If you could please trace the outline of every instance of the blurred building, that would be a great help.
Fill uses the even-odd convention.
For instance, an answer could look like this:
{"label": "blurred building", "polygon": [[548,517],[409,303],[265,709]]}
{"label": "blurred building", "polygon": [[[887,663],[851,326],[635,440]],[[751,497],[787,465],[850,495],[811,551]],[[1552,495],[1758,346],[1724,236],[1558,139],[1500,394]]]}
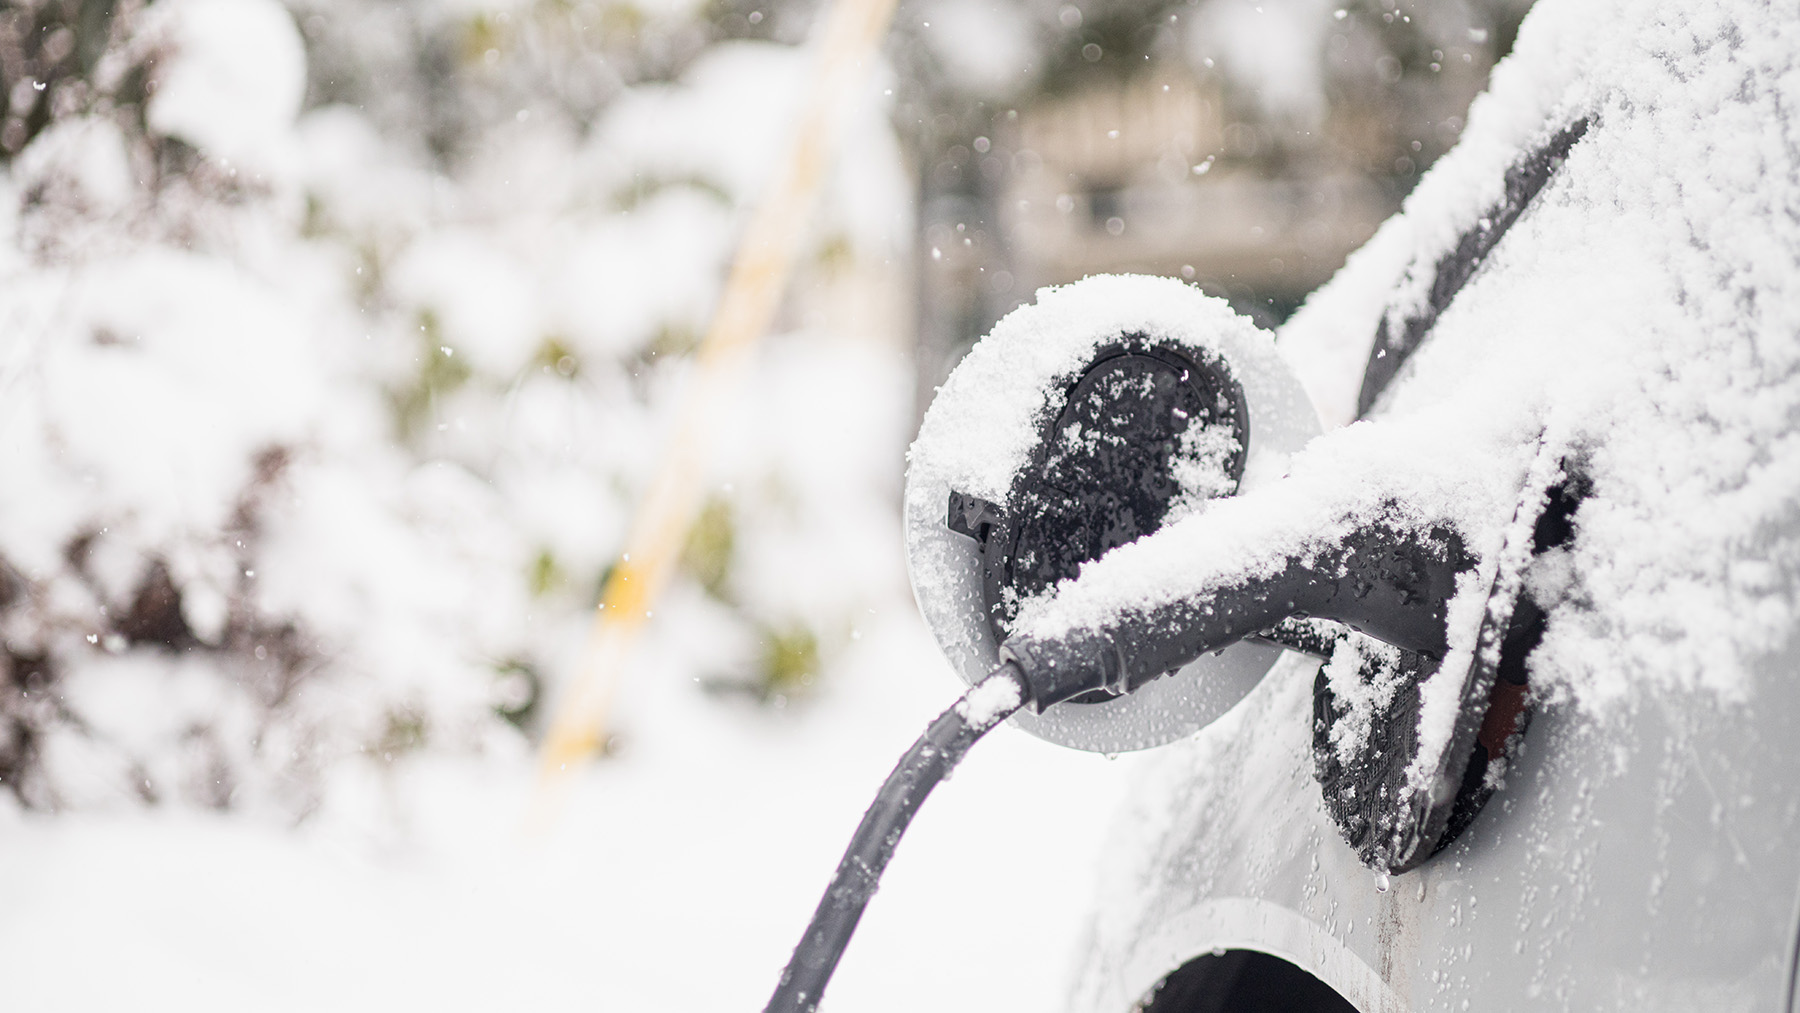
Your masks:
{"label": "blurred building", "polygon": [[1383,0],[1336,7],[1297,0],[1204,0],[1186,3],[1099,0],[1085,5],[1011,5],[1029,54],[1009,79],[1028,83],[1010,90],[957,87],[956,60],[982,48],[936,46],[924,19],[901,24],[936,61],[943,87],[923,89],[913,123],[921,162],[918,341],[920,407],[975,339],[1038,288],[1105,272],[1144,272],[1190,279],[1271,327],[1284,319],[1397,209],[1415,178],[1458,137],[1467,108],[1510,43],[1526,5],[1512,1],[1422,6]]}

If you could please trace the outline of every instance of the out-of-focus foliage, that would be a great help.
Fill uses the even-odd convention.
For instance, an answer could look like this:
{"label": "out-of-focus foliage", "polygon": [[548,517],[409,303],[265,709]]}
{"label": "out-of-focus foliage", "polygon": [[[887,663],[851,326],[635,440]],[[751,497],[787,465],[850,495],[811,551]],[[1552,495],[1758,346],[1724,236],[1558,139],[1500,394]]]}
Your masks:
{"label": "out-of-focus foliage", "polygon": [[123,98],[128,104],[142,104],[144,81],[134,62],[116,53],[110,67],[100,68],[101,57],[108,53],[118,0],[22,0],[0,9],[0,126],[0,153],[15,154],[56,116],[111,99]]}
{"label": "out-of-focus foliage", "polygon": [[[520,750],[580,648],[598,585],[617,552],[720,282],[739,218],[767,175],[801,95],[803,17],[681,3],[366,3],[349,0],[28,0],[0,10],[0,67],[7,103],[0,133],[0,471],[0,782],[26,807],[101,806],[135,798],[302,815],[370,793],[339,789],[422,750]],[[895,563],[856,559],[889,543],[903,380],[881,351],[814,321],[800,299],[750,385],[710,477],[717,492],[688,553],[692,577],[661,603],[644,677],[704,677],[773,700],[810,686],[868,596],[892,593]],[[877,263],[904,248],[908,204],[877,88],[856,114],[855,144],[824,205],[812,289],[841,262]]]}

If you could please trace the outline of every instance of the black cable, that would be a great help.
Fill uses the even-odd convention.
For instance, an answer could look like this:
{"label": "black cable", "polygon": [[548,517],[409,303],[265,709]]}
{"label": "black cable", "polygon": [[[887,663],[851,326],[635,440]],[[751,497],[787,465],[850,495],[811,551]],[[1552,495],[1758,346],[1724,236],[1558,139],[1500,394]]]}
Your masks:
{"label": "black cable", "polygon": [[768,1003],[764,1013],[812,1013],[841,956],[897,844],[925,797],[946,777],[976,740],[1025,704],[1025,683],[1019,671],[1010,663],[1001,666],[935,719],[889,775],[857,828],[805,932]]}

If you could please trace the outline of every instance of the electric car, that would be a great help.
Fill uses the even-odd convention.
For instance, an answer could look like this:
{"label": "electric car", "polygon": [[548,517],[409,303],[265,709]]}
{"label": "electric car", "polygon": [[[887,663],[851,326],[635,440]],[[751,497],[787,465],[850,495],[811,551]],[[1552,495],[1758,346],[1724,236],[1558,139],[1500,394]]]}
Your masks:
{"label": "electric car", "polygon": [[1099,277],[1051,292],[1001,323],[945,384],[914,448],[907,495],[909,554],[919,604],[945,652],[972,685],[1007,665],[1024,672],[1019,725],[1047,739],[1091,750],[1159,749],[1115,832],[1070,1007],[1084,1013],[1297,1010],[1793,1010],[1800,926],[1800,659],[1795,642],[1800,539],[1800,16],[1788,4],[1543,1],[1472,111],[1462,141],[1425,176],[1404,207],[1273,340],[1177,282]]}
{"label": "electric car", "polygon": [[1567,545],[1540,549],[1523,569],[1524,597],[1542,611],[1522,673],[1533,711],[1478,812],[1414,867],[1396,874],[1369,866],[1332,812],[1316,659],[1286,651],[1235,706],[1197,733],[1165,748],[1119,829],[1071,1007],[1083,1011],[1438,1010],[1794,1010],[1800,912],[1800,658],[1795,645],[1794,550],[1800,539],[1793,368],[1800,339],[1800,32],[1786,4],[1543,4],[1529,16],[1515,51],[1471,113],[1466,138],[1422,183],[1404,210],[1288,325],[1279,342],[1329,424],[1370,425],[1463,398],[1468,412],[1505,411],[1495,400],[1536,398],[1586,487],[1566,511]]}

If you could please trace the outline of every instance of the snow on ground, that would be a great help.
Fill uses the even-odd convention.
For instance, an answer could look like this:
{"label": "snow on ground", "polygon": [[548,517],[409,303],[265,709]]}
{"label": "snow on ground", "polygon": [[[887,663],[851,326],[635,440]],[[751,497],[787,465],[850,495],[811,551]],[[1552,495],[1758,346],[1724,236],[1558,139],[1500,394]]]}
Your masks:
{"label": "snow on ground", "polygon": [[[166,812],[0,818],[0,848],[14,872],[0,879],[0,950],[9,1010],[489,1010],[507,1008],[710,1010],[761,1008],[873,789],[925,723],[954,698],[957,683],[904,600],[869,616],[842,678],[810,705],[775,712],[723,705],[689,682],[643,679],[634,712],[642,718],[621,754],[583,774],[556,829],[533,840],[519,831],[533,771],[528,756],[409,765],[396,779],[339,788],[400,801],[401,821],[377,835],[361,820],[327,817],[298,831],[236,817]],[[898,853],[832,985],[827,1010],[1059,1009],[1068,986],[1106,819],[1135,763],[1058,748],[1006,726],[990,734],[926,806]]]}

